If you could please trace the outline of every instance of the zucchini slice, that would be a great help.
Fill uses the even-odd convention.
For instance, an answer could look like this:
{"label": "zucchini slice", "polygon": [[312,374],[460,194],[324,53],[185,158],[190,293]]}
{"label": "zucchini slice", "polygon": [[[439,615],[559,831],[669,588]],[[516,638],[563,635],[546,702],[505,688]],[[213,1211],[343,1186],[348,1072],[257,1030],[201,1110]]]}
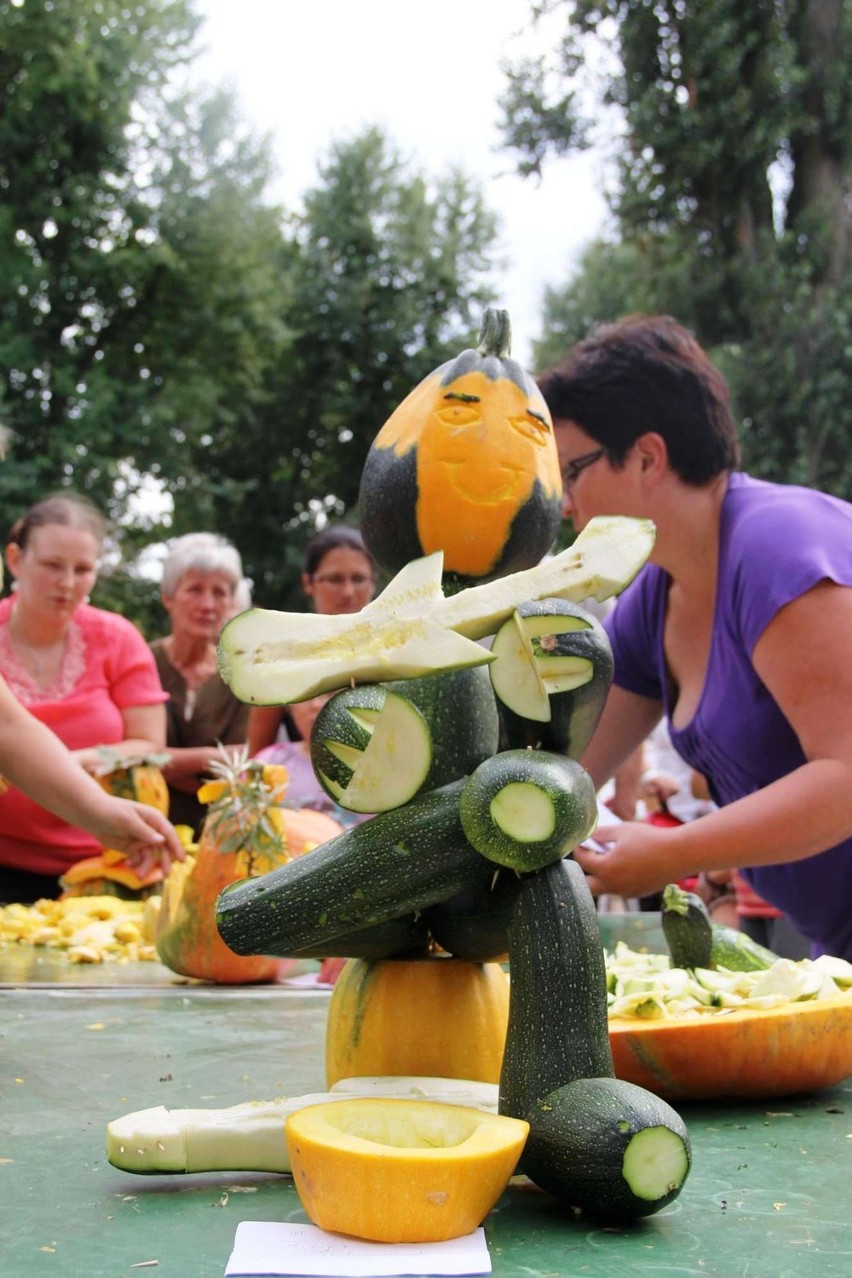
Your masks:
{"label": "zucchini slice", "polygon": [[551,599],[521,604],[497,632],[491,651],[495,659],[488,671],[499,703],[507,741],[511,747],[548,749],[577,758],[583,753],[597,726],[612,682],[613,660],[608,637],[597,619],[578,605],[565,600]]}
{"label": "zucchini slice", "polygon": [[653,546],[654,528],[651,521],[615,516],[594,517],[569,549],[533,568],[444,597],[442,586],[443,553],[439,552],[411,562],[391,581],[381,595],[358,613],[333,616],[252,609],[233,617],[220,634],[218,653],[221,676],[240,700],[257,704],[281,704],[301,700],[354,683],[373,683],[486,664],[494,660],[490,651],[474,641],[492,634],[524,601],[553,597],[580,600],[592,595],[601,601],[622,590],[643,566]]}
{"label": "zucchini slice", "polygon": [[578,762],[560,755],[538,750],[511,750],[502,752],[481,764],[466,782],[460,798],[460,814],[462,827],[469,842],[482,855],[500,865],[524,872],[536,870],[563,857],[592,833],[597,823],[597,806],[593,781]]}
{"label": "zucchini slice", "polygon": [[432,765],[432,738],[426,719],[410,699],[380,684],[342,690],[323,706],[312,729],[310,748],[315,773],[326,792],[343,808],[360,813],[379,813],[403,806],[423,788]]}

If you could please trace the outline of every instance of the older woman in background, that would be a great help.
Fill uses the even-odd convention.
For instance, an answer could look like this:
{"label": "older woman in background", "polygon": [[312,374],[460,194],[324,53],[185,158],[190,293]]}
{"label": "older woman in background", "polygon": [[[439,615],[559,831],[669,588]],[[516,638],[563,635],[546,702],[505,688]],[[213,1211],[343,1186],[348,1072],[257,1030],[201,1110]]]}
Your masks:
{"label": "older woman in background", "polygon": [[[149,650],[140,632],[124,617],[89,606],[89,595],[95,584],[106,521],[88,501],[73,494],[60,494],[37,502],[11,529],[5,559],[16,584],[14,593],[0,602],[0,670],[15,698],[62,741],[82,768],[93,773],[102,766],[104,745],[123,756],[162,751],[166,737],[165,697]],[[13,786],[0,795],[0,898],[25,902],[58,894],[58,878],[73,862],[101,851],[96,837],[48,812]]]}
{"label": "older woman in background", "polygon": [[217,667],[216,644],[223,625],[239,607],[245,586],[239,552],[225,539],[214,534],[194,533],[173,541],[163,565],[161,592],[163,604],[170,617],[171,633],[151,644],[163,688],[169,695],[167,741],[170,760],[164,769],[171,797],[170,815],[174,822],[191,826],[198,833],[206,811],[196,798],[196,791],[209,772],[210,763],[221,756],[220,744],[231,747],[234,754],[246,741],[248,706],[238,700],[223,682]]}

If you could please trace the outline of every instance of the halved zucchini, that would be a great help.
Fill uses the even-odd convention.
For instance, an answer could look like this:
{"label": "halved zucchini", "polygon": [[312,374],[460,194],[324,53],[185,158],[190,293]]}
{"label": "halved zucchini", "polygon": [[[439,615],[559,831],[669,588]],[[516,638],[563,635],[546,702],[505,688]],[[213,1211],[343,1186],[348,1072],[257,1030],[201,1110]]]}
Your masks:
{"label": "halved zucchini", "polygon": [[518,605],[532,599],[558,597],[580,600],[592,595],[601,601],[622,590],[642,567],[653,547],[654,529],[651,521],[614,516],[592,518],[571,548],[531,569],[444,597],[441,585],[443,560],[441,551],[411,562],[394,578],[380,596],[357,614],[325,615],[249,610],[233,618],[221,632],[218,651],[221,676],[240,700],[260,704],[280,704],[301,700],[354,683],[378,682],[485,664],[493,660],[492,653],[474,641],[494,633]]}

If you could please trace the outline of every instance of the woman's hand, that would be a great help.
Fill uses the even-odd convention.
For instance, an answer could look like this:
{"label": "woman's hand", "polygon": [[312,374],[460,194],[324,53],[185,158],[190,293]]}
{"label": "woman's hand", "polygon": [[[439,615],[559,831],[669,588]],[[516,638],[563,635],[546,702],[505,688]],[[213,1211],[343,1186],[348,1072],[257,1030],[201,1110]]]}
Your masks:
{"label": "woman's hand", "polygon": [[593,895],[608,893],[626,897],[638,897],[648,895],[685,876],[694,868],[683,864],[683,857],[679,853],[677,830],[668,830],[638,822],[626,822],[618,825],[597,827],[593,838],[606,849],[600,852],[581,846],[574,850],[573,857],[588,876],[587,881]]}
{"label": "woman's hand", "polygon": [[184,860],[185,851],[173,826],[160,812],[144,803],[105,795],[107,802],[104,812],[104,819],[97,833],[105,846],[124,852],[128,864],[142,878],[158,864],[167,872],[174,860]]}

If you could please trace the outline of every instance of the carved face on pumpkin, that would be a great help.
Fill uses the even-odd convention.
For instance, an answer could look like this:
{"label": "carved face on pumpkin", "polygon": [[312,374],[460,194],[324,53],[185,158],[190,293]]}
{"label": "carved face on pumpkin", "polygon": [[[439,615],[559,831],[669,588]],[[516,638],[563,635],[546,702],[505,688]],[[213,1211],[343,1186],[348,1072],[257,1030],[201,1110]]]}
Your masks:
{"label": "carved face on pumpkin", "polygon": [[[436,371],[411,392],[390,417],[373,443],[374,453],[402,462],[416,457],[415,519],[420,554],[443,549],[445,571],[471,578],[487,578],[506,555],[518,521],[528,520],[522,538],[528,542],[535,511],[539,528],[527,550],[528,562],[507,564],[501,572],[536,563],[551,545],[559,519],[561,481],[556,446],[549,411],[534,381],[513,361],[486,357],[470,350]],[[405,499],[400,485],[397,500]]]}

